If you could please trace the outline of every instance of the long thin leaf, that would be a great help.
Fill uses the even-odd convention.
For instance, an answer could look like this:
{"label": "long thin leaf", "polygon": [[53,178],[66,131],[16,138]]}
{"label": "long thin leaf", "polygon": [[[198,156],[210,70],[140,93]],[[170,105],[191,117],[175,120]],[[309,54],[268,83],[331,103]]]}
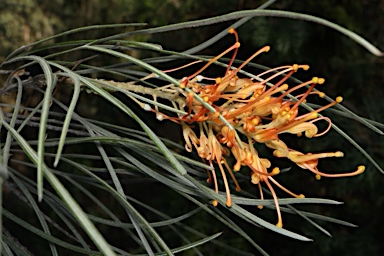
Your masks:
{"label": "long thin leaf", "polygon": [[139,26],[143,26],[147,24],[145,23],[129,23],[127,24],[114,24],[94,25],[77,28],[60,33],[43,39],[21,47],[13,52],[8,56],[6,60],[10,60],[13,57],[25,51],[34,46],[38,45],[47,41],[61,37],[67,35],[82,32],[89,30],[98,29],[104,29],[120,27]]}
{"label": "long thin leaf", "polygon": [[[73,214],[96,245],[103,254],[110,256],[114,256],[115,254],[110,247],[103,237],[94,225],[88,218],[84,212],[78,204],[67,190],[51,171],[50,171],[43,162],[42,167],[43,173],[52,186],[60,196],[66,203]],[[25,139],[11,127],[3,120],[0,120],[4,127],[8,130],[23,149],[32,162],[37,164],[39,160],[38,154],[33,150]]]}
{"label": "long thin leaf", "polygon": [[115,196],[115,198],[119,200],[124,207],[128,208],[129,211],[134,214],[136,218],[140,220],[140,222],[144,225],[154,238],[164,250],[168,252],[171,256],[173,254],[172,253],[170,249],[167,245],[154,229],[151,226],[146,220],[124,197],[103,180],[96,175],[89,171],[85,168],[77,163],[67,159],[62,160],[72,165],[83,172],[92,177],[96,180],[111,192],[111,194]]}
{"label": "long thin leaf", "polygon": [[45,151],[44,145],[46,134],[46,128],[49,111],[50,104],[53,87],[55,83],[53,73],[48,63],[42,58],[38,56],[27,56],[23,57],[17,57],[3,63],[12,63],[14,62],[28,60],[36,62],[40,65],[43,71],[45,77],[46,85],[46,90],[44,96],[42,109],[40,123],[38,139],[39,138],[38,150],[37,155],[38,153],[37,170],[37,182],[38,196],[38,200],[41,201],[43,196],[43,175],[44,153],[44,149]]}
{"label": "long thin leaf", "polygon": [[160,27],[146,29],[129,32],[104,38],[100,40],[95,40],[94,44],[104,42],[113,39],[121,38],[138,34],[148,34],[165,32],[194,27],[211,25],[217,23],[247,17],[276,17],[302,20],[312,22],[328,27],[337,31],[350,38],[374,55],[383,57],[384,53],[368,41],[357,34],[339,25],[324,19],[310,15],[287,11],[275,10],[259,10],[249,10],[233,12],[231,13],[204,19],[197,20],[168,25]]}
{"label": "long thin leaf", "polygon": [[58,73],[57,75],[63,76],[66,77],[70,77],[73,81],[74,86],[74,90],[71,101],[70,105],[68,108],[66,117],[62,127],[62,131],[60,137],[60,139],[56,155],[54,162],[54,167],[56,167],[60,159],[60,158],[65,141],[65,140],[71,120],[72,115],[74,111],[80,92],[80,83],[77,77],[67,73]]}
{"label": "long thin leaf", "polygon": [[51,242],[68,249],[78,252],[86,254],[98,255],[102,255],[103,254],[96,251],[87,250],[77,246],[75,246],[59,239],[33,226],[27,222],[8,211],[8,210],[4,209],[3,212],[4,216],[9,219],[28,230],[37,235]]}

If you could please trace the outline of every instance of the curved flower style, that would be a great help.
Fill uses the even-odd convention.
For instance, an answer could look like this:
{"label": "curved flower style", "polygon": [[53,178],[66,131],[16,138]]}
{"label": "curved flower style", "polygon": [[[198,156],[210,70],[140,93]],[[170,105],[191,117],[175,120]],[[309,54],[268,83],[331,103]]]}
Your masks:
{"label": "curved flower style", "polygon": [[[229,33],[234,34],[236,41],[232,46],[211,60],[195,73],[181,80],[180,88],[176,90],[184,100],[184,104],[179,104],[179,109],[188,113],[182,116],[172,117],[161,114],[162,118],[171,120],[182,125],[186,151],[190,152],[195,149],[204,162],[208,162],[212,167],[215,163],[219,168],[225,187],[227,198],[226,204],[229,208],[232,204],[226,172],[228,172],[236,185],[236,189],[241,190],[231,170],[239,171],[242,166],[247,166],[251,171],[251,182],[258,185],[261,198],[264,199],[260,183],[265,183],[273,196],[278,216],[277,226],[282,227],[282,219],[276,194],[272,184],[294,197],[303,198],[303,194],[295,194],[278,183],[274,177],[281,172],[277,167],[271,169],[272,164],[268,159],[260,157],[255,147],[261,143],[274,150],[273,155],[279,158],[283,157],[290,160],[302,169],[307,169],[315,174],[316,179],[323,177],[343,177],[357,175],[363,172],[365,167],[360,165],[355,172],[336,174],[329,174],[319,171],[317,167],[319,159],[330,157],[343,157],[343,152],[325,153],[305,153],[289,148],[278,136],[283,133],[289,133],[312,138],[325,134],[331,128],[331,119],[319,115],[320,112],[341,102],[343,97],[338,97],[329,104],[306,114],[299,115],[299,106],[306,101],[308,96],[313,95],[324,97],[324,93],[314,90],[315,86],[326,81],[322,78],[314,77],[308,81],[292,87],[285,82],[291,75],[301,69],[308,70],[309,66],[296,64],[274,68],[257,75],[258,81],[252,78],[241,78],[237,75],[242,68],[258,55],[271,49],[266,45],[236,68],[231,67],[240,46],[237,33],[234,29],[229,29]],[[234,51],[224,76],[217,78],[208,78],[201,75],[204,70],[230,51]],[[318,120],[326,120],[329,124],[328,128],[320,134],[315,124]],[[216,174],[208,172],[208,182],[213,179],[216,193],[218,189]],[[231,155],[235,158],[236,162],[232,168],[228,164],[225,158]],[[200,135],[199,139],[190,125],[198,123]],[[307,88],[304,93],[296,93],[301,88]],[[213,112],[208,109],[208,105],[212,106]],[[214,200],[212,204],[217,205],[218,201]],[[212,83],[201,83],[204,80]]]}

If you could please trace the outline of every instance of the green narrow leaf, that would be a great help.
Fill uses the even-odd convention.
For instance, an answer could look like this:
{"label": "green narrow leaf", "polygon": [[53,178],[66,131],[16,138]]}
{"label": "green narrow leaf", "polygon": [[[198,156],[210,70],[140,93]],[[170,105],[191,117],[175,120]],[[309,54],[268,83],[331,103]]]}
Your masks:
{"label": "green narrow leaf", "polygon": [[[218,232],[220,233],[217,233],[208,237],[204,238],[200,240],[189,244],[184,246],[182,246],[172,250],[173,253],[177,253],[182,252],[200,245],[204,244],[213,240],[220,236],[222,233],[223,232]],[[164,255],[166,254],[162,254],[160,255]]]}
{"label": "green narrow leaf", "polygon": [[68,159],[64,159],[62,160],[70,164],[75,167],[89,176],[94,178],[96,180],[102,185],[117,199],[121,202],[122,206],[123,206],[127,209],[143,224],[150,233],[152,236],[165,251],[169,253],[169,255],[173,255],[171,250],[161,237],[156,231],[147,221],[126,199],[126,198],[114,189],[107,183],[96,175],[91,172],[85,168],[81,165],[75,162]]}
{"label": "green narrow leaf", "polygon": [[46,85],[46,89],[44,95],[42,110],[40,120],[39,132],[38,136],[39,140],[38,149],[37,156],[38,154],[37,169],[37,181],[38,201],[41,201],[43,196],[43,175],[44,153],[44,145],[46,134],[46,128],[50,105],[51,97],[52,92],[54,84],[54,76],[52,71],[50,67],[46,61],[42,58],[38,56],[27,56],[23,57],[17,57],[11,60],[6,61],[7,64],[12,62],[28,60],[37,62],[41,67],[43,71],[45,77]]}
{"label": "green narrow leaf", "polygon": [[125,37],[129,35],[158,33],[182,29],[185,28],[191,28],[201,26],[205,26],[227,21],[247,17],[277,17],[301,20],[312,22],[328,27],[337,31],[350,38],[357,43],[361,45],[372,54],[379,57],[384,55],[384,53],[365,39],[357,34],[339,25],[322,18],[316,17],[311,15],[287,11],[275,10],[254,10],[238,11],[210,18],[184,22],[153,28],[139,30],[116,35],[97,40],[93,43],[98,43],[107,41],[113,39]]}
{"label": "green narrow leaf", "polygon": [[96,251],[87,250],[77,246],[72,245],[57,238],[33,226],[27,222],[11,213],[5,209],[4,210],[4,216],[13,221],[24,228],[41,237],[51,242],[68,249],[71,250],[82,253],[87,254],[98,255],[102,255],[102,254]]}
{"label": "green narrow leaf", "polygon": [[[24,196],[33,209],[44,231],[47,235],[51,235],[51,233],[48,225],[40,209],[37,204],[28,190],[20,180],[11,173],[10,176],[11,174],[12,179],[24,195]],[[58,255],[57,249],[54,243],[49,243],[52,255]]]}
{"label": "green narrow leaf", "polygon": [[60,159],[60,158],[63,148],[68,130],[75,107],[77,103],[78,98],[80,94],[80,83],[77,77],[67,73],[60,73],[56,74],[58,75],[71,78],[73,81],[74,86],[74,90],[71,101],[70,105],[68,108],[66,117],[62,127],[62,130],[57,151],[56,156],[54,162],[54,167],[56,167]]}
{"label": "green narrow leaf", "polygon": [[[277,227],[274,225],[254,215],[237,205],[237,204],[233,203],[233,204],[228,210],[234,213],[238,216],[251,223],[255,223],[282,235],[303,241],[313,241],[308,238],[285,229]],[[212,190],[201,184],[192,177],[187,174],[184,176],[204,193],[204,194],[208,195],[212,198],[216,199],[221,205],[226,206],[226,200],[225,196],[216,193]]]}
{"label": "green narrow leaf", "polygon": [[[51,171],[47,167],[43,162],[42,167],[42,171],[46,178],[62,199],[66,203],[68,207],[75,217],[79,222],[85,231],[104,255],[115,256],[115,254],[107,242],[94,225],[89,219],[86,215],[82,209],[63,185]],[[25,139],[19,134],[2,119],[1,122],[14,138],[23,149],[32,162],[36,164],[39,162],[39,158],[38,154],[34,151]]]}
{"label": "green narrow leaf", "polygon": [[53,36],[42,39],[25,46],[23,46],[13,52],[8,56],[6,60],[10,59],[14,56],[19,54],[26,50],[30,49],[32,47],[50,40],[58,38],[67,35],[95,29],[103,29],[120,27],[139,26],[144,26],[148,24],[144,23],[127,23],[125,24],[112,24],[98,25],[94,25],[77,28],[63,32]]}

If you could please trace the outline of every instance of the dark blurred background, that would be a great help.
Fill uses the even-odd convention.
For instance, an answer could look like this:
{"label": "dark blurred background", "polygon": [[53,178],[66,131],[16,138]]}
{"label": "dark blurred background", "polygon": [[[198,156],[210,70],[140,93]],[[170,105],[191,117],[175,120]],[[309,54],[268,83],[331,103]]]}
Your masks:
{"label": "dark blurred background", "polygon": [[[355,42],[339,33],[323,26],[309,22],[279,18],[268,18],[256,17],[238,29],[241,45],[238,58],[245,59],[264,45],[271,45],[271,51],[254,61],[272,67],[285,64],[304,63],[311,65],[310,71],[298,75],[298,78],[307,79],[315,75],[323,77],[327,80],[322,90],[332,97],[342,95],[345,100],[343,104],[359,115],[380,122],[384,122],[384,58],[375,57]],[[305,193],[308,197],[319,197],[335,199],[346,203],[340,206],[311,206],[311,211],[346,220],[356,224],[358,228],[351,228],[328,223],[323,224],[332,234],[332,238],[325,236],[309,225],[302,225],[303,220],[284,216],[286,226],[292,230],[311,237],[316,241],[308,243],[299,242],[262,230],[255,230],[254,240],[272,255],[380,255],[384,250],[384,245],[380,237],[384,231],[384,225],[381,219],[384,209],[384,176],[344,139],[334,132],[330,132],[320,143],[304,150],[316,149],[324,151],[343,150],[346,154],[346,158],[327,162],[320,167],[326,172],[337,172],[352,171],[358,164],[367,164],[367,171],[361,176],[345,179],[324,179],[317,181],[310,175],[301,171],[299,176],[285,180],[294,191]],[[18,47],[69,29],[96,24],[145,22],[151,27],[215,16],[235,11],[256,8],[266,1],[229,0],[225,1],[168,0],[161,1],[102,0],[65,1],[61,0],[43,1],[35,0],[1,0],[0,5],[0,61]],[[308,1],[280,0],[268,8],[310,14],[334,22],[359,34],[384,51],[384,0],[364,0],[350,1],[344,0]],[[136,36],[135,40],[146,41],[161,44],[164,49],[183,51],[203,42],[229,26],[230,21],[205,27],[194,28],[152,35]],[[383,138],[360,124],[335,115],[334,122],[353,138],[384,168]],[[117,28],[109,30],[97,30],[76,34],[62,40],[89,38],[96,38],[125,31]],[[233,38],[228,36],[199,54],[216,55],[233,43]],[[232,246],[250,247],[247,243],[243,245],[232,232],[226,238]],[[309,141],[299,142],[297,147],[302,149]]]}

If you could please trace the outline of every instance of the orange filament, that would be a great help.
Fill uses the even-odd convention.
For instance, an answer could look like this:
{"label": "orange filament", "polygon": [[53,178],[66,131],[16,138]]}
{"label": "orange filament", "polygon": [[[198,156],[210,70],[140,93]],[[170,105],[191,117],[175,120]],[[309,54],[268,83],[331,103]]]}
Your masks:
{"label": "orange filament", "polygon": [[[237,47],[234,51],[234,52],[230,61],[228,64],[228,65],[227,69],[225,73],[226,75],[229,74],[229,71],[234,61],[238,51],[238,49]],[[227,30],[229,31],[228,32],[235,35],[236,42],[239,42],[239,40],[237,32],[236,33],[235,29],[231,28]]]}
{"label": "orange filament", "polygon": [[272,90],[277,87],[288,79],[295,71],[292,67],[290,67],[286,69],[274,74],[266,79],[260,82],[263,84],[265,84],[276,77],[277,77],[289,71],[289,73],[284,76],[278,83],[273,86],[269,88],[267,92],[271,91]]}
{"label": "orange filament", "polygon": [[283,186],[274,179],[272,177],[268,177],[272,182],[282,190],[294,197],[297,198],[303,198],[306,197],[302,194],[299,194],[299,195],[292,192]]}
{"label": "orange filament", "polygon": [[322,116],[318,118],[317,118],[314,120],[309,121],[309,123],[313,123],[318,121],[321,120],[326,120],[328,123],[328,127],[323,132],[315,134],[314,136],[313,134],[313,137],[317,137],[321,136],[325,134],[331,129],[332,125],[331,119],[327,117]]}
{"label": "orange filament", "polygon": [[[269,73],[274,72],[280,69],[289,69],[288,71],[291,71],[289,70],[293,67],[289,65],[285,65],[287,66],[281,66],[270,69],[267,70],[256,76],[259,77],[260,77],[264,75]],[[286,71],[282,72],[285,73]]]}
{"label": "orange filament", "polygon": [[[258,185],[260,196],[261,200],[265,200],[264,199],[262,188],[260,183],[256,184]],[[258,208],[261,209],[264,207],[262,205],[258,205]]]}
{"label": "orange filament", "polygon": [[315,110],[315,112],[319,112],[331,107],[337,104],[342,102],[343,100],[344,99],[340,96],[336,97],[335,101],[332,102],[327,105]]}
{"label": "orange filament", "polygon": [[282,218],[280,209],[277,198],[276,194],[273,188],[269,182],[268,183],[268,179],[266,179],[264,180],[268,187],[271,193],[272,194],[276,209],[278,218],[278,222],[277,222],[276,226],[282,228]]}
{"label": "orange filament", "polygon": [[234,175],[231,168],[229,166],[227,162],[223,159],[224,161],[224,163],[231,177],[234,182],[236,187],[236,191],[239,192],[241,191],[241,189],[239,185],[237,180]]}
{"label": "orange filament", "polygon": [[[218,194],[218,185],[216,175],[214,168],[213,170],[211,170],[214,183],[215,192]],[[213,167],[211,160],[210,162],[210,166]]]}
{"label": "orange filament", "polygon": [[229,75],[224,78],[223,80],[229,80],[235,76],[239,71],[253,59],[258,55],[264,52],[268,52],[270,49],[270,47],[269,46],[265,46],[259,50],[250,57],[245,61],[237,68],[235,70],[231,71]]}
{"label": "orange filament", "polygon": [[298,89],[308,85],[312,83],[312,81],[307,81],[307,82],[299,84],[285,92],[281,95],[280,94],[279,98],[281,101],[285,96]]}
{"label": "orange filament", "polygon": [[194,94],[193,92],[189,92],[187,96],[186,101],[188,105],[188,112],[186,116],[187,117],[191,115],[192,109],[193,106],[192,106],[194,98]]}
{"label": "orange filament", "polygon": [[308,89],[306,93],[304,93],[304,94],[300,99],[300,100],[296,102],[294,106],[291,108],[298,108],[298,107],[305,99],[310,93],[312,91],[316,84],[322,84],[324,83],[324,79],[323,78],[319,78],[315,77],[313,78],[312,79],[312,84]]}
{"label": "orange filament", "polygon": [[266,176],[270,177],[268,176],[274,176],[277,174],[274,172],[270,172],[270,173],[257,170],[255,167],[250,164],[247,163],[247,166],[255,173],[260,174],[258,175],[265,177],[263,176],[268,177]]}
{"label": "orange filament", "polygon": [[345,173],[330,174],[321,172],[316,168],[318,167],[311,167],[309,164],[305,163],[301,165],[315,174],[316,174],[316,178],[318,181],[322,177],[336,178],[337,177],[349,177],[358,175],[364,172],[365,170],[365,166],[358,166],[357,170],[353,172]]}
{"label": "orange filament", "polygon": [[[291,71],[283,77],[280,81],[273,86],[268,89],[265,93],[271,92],[273,90],[279,86],[289,78],[299,67],[303,67],[303,65],[299,65],[295,64],[293,66],[289,66],[286,70],[281,71],[273,75],[267,79],[262,81],[262,83],[266,83],[272,79],[283,74],[288,71]],[[270,95],[272,94],[268,94],[266,95]],[[282,97],[281,98],[282,100]]]}
{"label": "orange filament", "polygon": [[187,77],[188,80],[196,76],[206,69],[208,67],[213,63],[223,56],[227,53],[234,49],[236,49],[240,47],[240,43],[238,42],[236,42],[236,43],[226,50],[212,59],[207,63],[199,70],[193,74]]}
{"label": "orange filament", "polygon": [[234,69],[234,73],[236,73],[240,70],[252,60],[257,56],[264,52],[268,52],[270,50],[270,46],[265,46],[259,50],[250,57],[245,61],[235,70]]}
{"label": "orange filament", "polygon": [[179,67],[167,70],[162,70],[162,72],[167,73],[176,71],[190,66],[198,63],[202,62],[202,60],[199,60],[192,62]]}
{"label": "orange filament", "polygon": [[218,165],[222,175],[222,177],[224,184],[226,192],[226,203],[227,207],[231,207],[232,205],[232,201],[230,193],[229,187],[226,176],[225,172],[220,162],[218,162]]}

